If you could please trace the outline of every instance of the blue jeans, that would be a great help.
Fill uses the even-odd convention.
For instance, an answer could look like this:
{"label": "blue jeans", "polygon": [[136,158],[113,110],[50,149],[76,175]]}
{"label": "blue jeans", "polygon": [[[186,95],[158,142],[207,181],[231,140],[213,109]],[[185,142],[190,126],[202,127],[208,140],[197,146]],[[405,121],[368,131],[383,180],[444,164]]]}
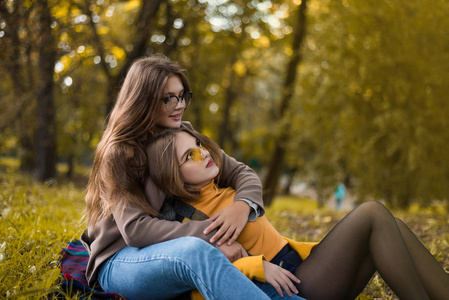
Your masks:
{"label": "blue jeans", "polygon": [[206,299],[270,299],[260,288],[246,277],[236,268],[230,262],[219,250],[201,239],[193,237],[185,237],[141,248],[126,247],[119,251],[102,266],[98,278],[100,284],[105,291],[117,293],[129,299],[169,299],[193,289],[198,289]]}

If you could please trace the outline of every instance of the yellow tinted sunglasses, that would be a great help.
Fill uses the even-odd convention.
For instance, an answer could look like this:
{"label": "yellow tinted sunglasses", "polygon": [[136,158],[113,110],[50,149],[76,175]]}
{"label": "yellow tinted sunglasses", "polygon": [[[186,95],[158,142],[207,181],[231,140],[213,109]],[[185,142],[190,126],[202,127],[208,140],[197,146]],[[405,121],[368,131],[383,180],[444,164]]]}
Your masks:
{"label": "yellow tinted sunglasses", "polygon": [[192,160],[198,162],[205,160],[202,152],[201,149],[209,151],[207,150],[210,150],[205,147],[199,142],[198,143],[198,147],[192,149],[188,152],[187,152],[185,160],[182,164],[179,165],[179,167],[183,166],[187,161],[191,159]]}

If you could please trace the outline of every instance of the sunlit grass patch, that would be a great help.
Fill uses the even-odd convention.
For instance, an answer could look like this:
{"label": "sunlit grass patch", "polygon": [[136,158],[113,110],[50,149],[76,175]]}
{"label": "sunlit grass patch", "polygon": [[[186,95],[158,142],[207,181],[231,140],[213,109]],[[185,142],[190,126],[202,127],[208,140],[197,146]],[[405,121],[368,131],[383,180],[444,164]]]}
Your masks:
{"label": "sunlit grass patch", "polygon": [[269,208],[270,211],[290,211],[300,213],[314,213],[318,208],[317,202],[311,199],[305,198],[300,198],[292,196],[277,196]]}
{"label": "sunlit grass patch", "polygon": [[306,198],[300,198],[292,196],[280,196],[275,199],[270,207],[266,209],[266,216],[275,227],[285,236],[300,241],[317,241],[321,240],[334,224],[344,216],[344,213],[334,212],[327,208],[323,208],[319,209],[316,201]]}
{"label": "sunlit grass patch", "polygon": [[[83,165],[75,164],[71,173],[70,177],[66,176],[69,168],[66,162],[59,162],[56,166],[56,178],[47,181],[46,184],[49,185],[60,183],[66,184],[73,183],[77,185],[78,187],[83,188],[87,185],[87,181],[91,170],[91,166],[87,166]],[[6,176],[15,178],[20,181],[24,181],[21,177],[20,170],[20,164],[19,159],[14,157],[0,156],[0,179]]]}
{"label": "sunlit grass patch", "polygon": [[0,157],[0,166],[4,168],[15,169],[16,169],[19,167],[19,163],[17,159],[16,158],[8,157]]}
{"label": "sunlit grass patch", "polygon": [[[83,176],[87,178],[89,176],[91,169],[90,165],[89,167],[77,164],[77,165],[74,166],[74,173],[80,175],[78,176]],[[68,165],[65,163],[58,163],[57,165],[57,169],[58,173],[63,174],[67,173],[68,169]]]}
{"label": "sunlit grass patch", "polygon": [[84,191],[71,184],[57,185],[50,186],[34,182],[31,178],[11,171],[7,172],[0,172],[0,298],[6,297],[23,298],[36,298],[48,293],[49,289],[55,286],[55,282],[60,272],[57,266],[57,259],[62,247],[69,241],[79,237],[83,228],[81,221],[84,204]]}
{"label": "sunlit grass patch", "polygon": [[446,214],[448,213],[446,204],[442,202],[435,201],[429,205],[425,206],[420,205],[416,203],[410,205],[408,212],[413,213],[429,213]]}

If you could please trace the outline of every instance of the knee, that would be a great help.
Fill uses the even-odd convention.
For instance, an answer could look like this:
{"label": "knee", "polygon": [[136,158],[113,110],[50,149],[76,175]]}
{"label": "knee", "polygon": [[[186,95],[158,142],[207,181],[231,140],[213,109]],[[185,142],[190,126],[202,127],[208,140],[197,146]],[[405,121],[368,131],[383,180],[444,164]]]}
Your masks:
{"label": "knee", "polygon": [[392,216],[390,212],[386,207],[385,205],[378,201],[370,201],[362,203],[359,207],[360,212],[366,216],[366,217],[371,218],[371,217],[379,221],[392,218]]}
{"label": "knee", "polygon": [[212,250],[216,250],[214,246],[213,246],[207,242],[197,237],[194,237],[190,236],[188,237],[184,237],[179,239],[179,245],[181,250],[182,248],[182,252],[188,254],[195,254],[204,255]]}
{"label": "knee", "polygon": [[174,268],[178,270],[194,270],[198,271],[206,269],[209,267],[216,268],[221,267],[227,264],[230,264],[225,255],[223,254],[211,244],[199,238],[193,237],[186,237],[180,239],[177,245],[176,256],[177,260],[173,260]]}
{"label": "knee", "polygon": [[179,242],[180,242],[183,248],[194,249],[206,247],[211,246],[213,246],[200,238],[192,236],[187,236],[189,237],[185,237],[179,238]]}
{"label": "knee", "polygon": [[359,207],[364,210],[372,212],[381,211],[388,211],[388,210],[385,206],[385,205],[378,201],[368,201],[363,203],[359,206]]}
{"label": "knee", "polygon": [[398,218],[395,218],[397,224],[399,228],[403,228],[407,227],[407,226],[404,221]]}

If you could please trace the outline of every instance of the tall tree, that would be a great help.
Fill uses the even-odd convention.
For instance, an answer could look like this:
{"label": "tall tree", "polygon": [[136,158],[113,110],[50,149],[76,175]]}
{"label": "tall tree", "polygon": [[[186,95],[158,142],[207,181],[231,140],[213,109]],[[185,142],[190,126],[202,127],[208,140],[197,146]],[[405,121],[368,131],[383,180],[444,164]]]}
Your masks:
{"label": "tall tree", "polygon": [[237,89],[238,80],[236,72],[234,69],[234,64],[237,62],[238,56],[241,50],[241,41],[244,36],[242,33],[237,39],[237,44],[234,50],[230,55],[229,63],[227,67],[227,77],[225,80],[229,83],[225,91],[224,100],[224,106],[221,123],[219,130],[218,144],[223,148],[225,148],[227,143],[231,136],[231,128],[230,119],[231,109],[238,94],[236,91]]}
{"label": "tall tree", "polygon": [[54,93],[54,83],[53,78],[56,56],[55,43],[51,28],[52,18],[49,5],[47,0],[37,0],[40,21],[39,42],[38,80],[36,100],[37,98],[36,115],[37,113],[36,135],[36,175],[39,180],[43,181],[56,177],[56,131],[55,116]]}
{"label": "tall tree", "polygon": [[12,92],[8,94],[6,88],[1,97],[0,102],[3,111],[0,114],[0,132],[8,128],[17,136],[19,150],[18,155],[20,162],[20,170],[31,173],[35,167],[34,126],[34,100],[34,73],[32,67],[31,57],[34,53],[32,47],[35,44],[33,39],[29,24],[34,24],[32,14],[33,16],[34,6],[27,6],[20,0],[8,2],[6,1],[0,1],[0,22],[5,25],[4,35],[0,40],[0,58],[2,62],[0,67],[4,74],[8,74],[11,83],[10,85]]}
{"label": "tall tree", "polygon": [[275,195],[279,180],[284,164],[285,155],[287,148],[287,142],[290,137],[290,132],[287,112],[290,108],[290,104],[295,88],[295,83],[297,75],[297,69],[301,59],[301,55],[300,51],[302,42],[304,38],[305,33],[307,0],[302,0],[297,10],[296,20],[297,24],[294,29],[292,47],[292,54],[288,63],[286,75],[281,94],[282,95],[278,118],[281,120],[281,130],[279,131],[279,135],[276,139],[274,148],[268,168],[268,172],[264,182],[264,192],[263,197],[265,206],[269,206],[272,202]]}
{"label": "tall tree", "polygon": [[39,180],[43,181],[56,177],[56,133],[54,95],[54,86],[53,75],[56,58],[55,44],[51,29],[52,18],[49,5],[47,0],[41,0],[37,1],[40,21],[39,42],[38,81],[36,98],[37,102],[36,109],[37,122],[36,127],[36,175]]}

